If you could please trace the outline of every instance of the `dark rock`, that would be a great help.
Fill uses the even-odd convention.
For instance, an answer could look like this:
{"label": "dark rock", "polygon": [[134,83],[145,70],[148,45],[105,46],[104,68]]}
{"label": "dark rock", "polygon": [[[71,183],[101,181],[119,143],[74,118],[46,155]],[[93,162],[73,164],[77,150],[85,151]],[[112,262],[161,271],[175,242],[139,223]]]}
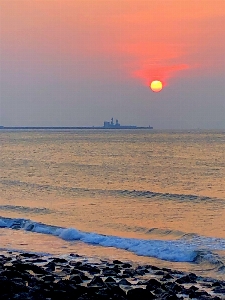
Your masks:
{"label": "dark rock", "polygon": [[118,283],[120,285],[127,285],[131,286],[131,283],[125,279],[121,279]]}
{"label": "dark rock", "polygon": [[203,296],[211,296],[205,291],[193,291],[189,293],[189,298],[199,298]]}
{"label": "dark rock", "polygon": [[170,273],[172,272],[172,270],[168,268],[163,267],[162,270],[167,272]]}
{"label": "dark rock", "polygon": [[29,289],[28,288],[25,283],[26,282],[17,282],[11,281],[11,291],[14,295],[15,294],[23,292],[28,292]]}
{"label": "dark rock", "polygon": [[201,283],[201,286],[208,288],[212,288],[212,285],[209,283]]}
{"label": "dark rock", "polygon": [[124,263],[122,261],[118,260],[113,260],[113,264],[123,265]]}
{"label": "dark rock", "polygon": [[[87,292],[87,287],[80,285],[74,285],[73,281],[69,280],[60,280],[60,281],[54,284],[53,285],[52,293],[54,293],[57,291],[63,291],[67,293],[69,295],[73,296],[73,299],[76,299],[75,296],[77,297]],[[58,295],[58,298],[57,297],[57,293],[53,296],[57,299],[65,299],[67,298],[65,296],[61,298]]]}
{"label": "dark rock", "polygon": [[146,269],[145,266],[137,266],[135,270],[145,270]]}
{"label": "dark rock", "polygon": [[161,269],[155,266],[150,265],[147,267],[153,270],[159,270]]}
{"label": "dark rock", "polygon": [[[181,272],[171,270],[166,268],[160,269],[156,267],[148,265],[139,266],[135,270],[131,264],[116,260],[112,263],[106,261],[99,264],[84,263],[83,261],[68,261],[64,259],[52,258],[49,262],[35,255],[27,256],[19,255],[12,253],[11,257],[5,257],[0,254],[0,300],[56,300],[60,299],[67,300],[132,300],[158,299],[165,300],[176,300],[185,298],[203,300],[220,300],[220,294],[225,295],[225,285],[223,281],[203,278],[191,273],[187,275]],[[206,288],[218,294],[219,297],[212,296],[205,291],[199,289],[193,285],[189,288],[185,288],[185,284],[196,283],[197,280],[202,289]],[[129,282],[130,278],[135,278],[135,285]],[[146,280],[146,273],[150,273],[150,280]],[[154,276],[160,275],[163,278],[157,280]],[[87,287],[83,282],[88,279]],[[42,262],[41,266],[37,263]],[[145,275],[142,279],[141,275]],[[103,276],[107,276],[106,280]],[[184,286],[178,283],[184,284]]]}
{"label": "dark rock", "polygon": [[61,258],[53,258],[52,262],[57,263],[61,263],[59,264],[63,263],[67,263],[69,262],[65,259]]}
{"label": "dark rock", "polygon": [[199,290],[199,288],[193,285],[191,287],[190,286],[188,290],[191,291],[195,291]]}
{"label": "dark rock", "polygon": [[119,286],[118,283],[114,282],[106,282],[108,283],[105,282],[107,288],[111,291],[115,286]]}
{"label": "dark rock", "polygon": [[75,283],[78,284],[82,283],[83,281],[80,276],[81,275],[71,275],[69,279]]}
{"label": "dark rock", "polygon": [[122,277],[126,278],[130,277],[134,277],[136,273],[135,270],[131,269],[125,269],[124,271],[123,269],[122,276]]}
{"label": "dark rock", "polygon": [[167,274],[163,276],[163,280],[167,280],[174,279],[172,275],[168,274]]}
{"label": "dark rock", "polygon": [[217,281],[213,282],[211,286],[214,287],[221,287],[222,286],[221,282]]}
{"label": "dark rock", "polygon": [[30,274],[26,272],[21,272],[14,270],[3,270],[5,271],[1,272],[1,276],[5,276],[8,278],[6,279],[21,278],[25,280],[29,280],[30,276]]}
{"label": "dark rock", "polygon": [[98,293],[101,289],[105,289],[107,287],[102,288],[104,287],[97,285],[90,285],[92,286],[87,286],[86,291],[88,295],[93,296],[97,294],[98,294]]}
{"label": "dark rock", "polygon": [[81,257],[79,254],[70,253],[69,256],[72,257],[77,257],[75,258]]}
{"label": "dark rock", "polygon": [[97,276],[93,276],[95,277],[91,280],[91,282],[86,285],[91,286],[93,285],[94,286],[101,286],[105,287],[105,284],[101,277]]}
{"label": "dark rock", "polygon": [[54,281],[55,279],[55,277],[53,275],[49,274],[50,275],[46,275],[41,278],[45,281]]}
{"label": "dark rock", "polygon": [[135,289],[128,290],[127,295],[127,299],[130,300],[138,300],[136,299],[146,300],[155,299],[156,297],[149,291],[145,289],[141,288],[133,288]]}
{"label": "dark rock", "polygon": [[55,271],[55,263],[54,262],[50,262],[45,265],[47,271],[48,268],[48,271]]}
{"label": "dark rock", "polygon": [[[56,290],[52,291],[51,296],[50,300],[51,299],[53,300],[64,299],[68,299],[67,296],[68,292],[66,290],[58,289],[60,290]],[[46,298],[42,298],[44,299],[46,300]],[[37,299],[39,300],[38,297]]]}
{"label": "dark rock", "polygon": [[180,284],[187,283],[197,283],[196,278],[198,277],[196,276],[191,276],[191,274],[183,276],[182,277],[176,280],[176,282]]}
{"label": "dark rock", "polygon": [[0,295],[1,297],[6,294],[10,293],[12,289],[12,285],[11,280],[10,282],[7,278],[6,280],[4,279],[0,281]]}
{"label": "dark rock", "polygon": [[16,270],[21,271],[31,270],[32,271],[37,274],[47,274],[47,270],[46,272],[42,267],[34,265],[35,264],[21,263],[15,263],[14,265],[16,269]]}
{"label": "dark rock", "polygon": [[62,268],[62,272],[69,274],[70,274],[71,270],[70,266],[65,266]]}
{"label": "dark rock", "polygon": [[13,297],[14,300],[31,300],[31,298],[29,294],[30,293],[28,293],[23,292],[23,293],[17,294],[16,293]]}
{"label": "dark rock", "polygon": [[20,253],[20,256],[28,258],[38,258],[40,257],[36,254],[28,253]]}
{"label": "dark rock", "polygon": [[105,276],[117,276],[117,272],[116,272],[113,270],[103,270],[102,274]]}
{"label": "dark rock", "polygon": [[81,276],[80,277],[83,281],[91,279],[85,275],[85,273],[79,270],[73,269],[70,273],[71,277],[73,275]]}
{"label": "dark rock", "polygon": [[85,294],[85,293],[87,289],[87,287],[81,285],[78,285],[74,286],[70,286],[70,293],[73,297],[70,299],[77,299],[73,296],[81,296],[79,295]]}
{"label": "dark rock", "polygon": [[28,285],[31,287],[34,287],[38,285],[39,281],[38,279],[34,277],[30,277],[28,281]]}
{"label": "dark rock", "polygon": [[213,289],[213,292],[216,293],[224,294],[225,296],[225,288],[221,287],[217,287]]}
{"label": "dark rock", "polygon": [[89,298],[91,297],[87,294],[83,294],[83,295],[76,299],[79,300],[91,300],[92,299],[93,300],[94,298]]}
{"label": "dark rock", "polygon": [[116,295],[126,297],[126,293],[117,285],[113,284],[109,284],[108,282],[107,287],[109,288],[111,295]]}
{"label": "dark rock", "polygon": [[173,274],[179,275],[183,275],[183,272],[181,271],[175,270],[171,270],[170,273]]}
{"label": "dark rock", "polygon": [[165,293],[160,296],[160,299],[165,300],[176,300],[180,299],[175,293],[171,292],[167,293]]}
{"label": "dark rock", "polygon": [[92,279],[90,278],[84,274],[80,274],[82,275],[79,275],[82,280],[85,281]]}
{"label": "dark rock", "polygon": [[[108,290],[104,289],[102,289],[98,291],[93,299],[100,300],[104,300],[115,299],[115,296],[111,294],[111,292],[107,289]],[[122,297],[121,295],[120,297],[120,298],[117,299],[122,299],[121,297]]]}
{"label": "dark rock", "polygon": [[26,282],[21,278],[16,278],[16,277],[11,280],[15,283],[20,283],[18,284],[23,283]]}
{"label": "dark rock", "polygon": [[1,273],[0,278],[0,282],[1,284],[8,280],[6,276],[3,276]]}
{"label": "dark rock", "polygon": [[149,272],[148,269],[143,266],[140,266],[136,268],[135,271],[137,275],[146,275],[144,274]]}
{"label": "dark rock", "polygon": [[164,271],[160,270],[158,271],[157,272],[156,270],[155,275],[164,275],[166,273]]}
{"label": "dark rock", "polygon": [[150,291],[155,290],[153,289],[159,288],[161,287],[161,283],[157,280],[155,279],[151,279],[147,281],[146,284],[146,289]]}
{"label": "dark rock", "polygon": [[117,276],[117,272],[113,269],[104,269],[102,272],[103,275],[106,276]]}
{"label": "dark rock", "polygon": [[135,275],[140,275],[141,276],[145,275],[146,271],[145,273],[145,270],[140,270],[142,269],[139,270],[135,270]]}
{"label": "dark rock", "polygon": [[99,300],[97,299],[102,300],[107,300],[109,299],[108,295],[106,299],[105,297],[100,295],[100,296],[95,295],[91,295],[87,293],[85,294],[84,294],[78,298],[76,299],[79,300]]}
{"label": "dark rock", "polygon": [[[10,257],[7,257],[3,255],[1,257],[1,261],[7,262],[5,261],[11,261],[12,259],[12,257],[8,256]],[[9,253],[10,255],[10,252]]]}
{"label": "dark rock", "polygon": [[132,265],[128,263],[124,263],[122,266],[122,268],[131,268],[132,266]]}
{"label": "dark rock", "polygon": [[95,266],[90,265],[86,264],[81,264],[83,265],[77,266],[77,269],[84,271],[86,271],[90,273],[91,274],[99,274],[101,271]]}
{"label": "dark rock", "polygon": [[165,291],[165,290],[161,288],[156,288],[154,291],[155,296],[156,295],[160,295],[166,292]]}
{"label": "dark rock", "polygon": [[198,277],[195,275],[197,274],[191,273],[188,275],[190,279],[191,278],[193,280],[197,280]]}
{"label": "dark rock", "polygon": [[76,262],[72,261],[71,261],[70,260],[69,265],[76,267],[83,265],[82,264],[82,262],[78,261],[79,262],[74,261]]}
{"label": "dark rock", "polygon": [[[118,295],[114,295],[112,298],[112,300],[127,300],[127,296],[126,299],[124,296]],[[108,299],[107,298],[107,300],[108,300]]]}
{"label": "dark rock", "polygon": [[114,265],[116,266],[112,266],[114,267],[112,268],[116,273],[120,273],[122,268],[121,267],[120,265]]}
{"label": "dark rock", "polygon": [[163,283],[162,288],[166,291],[181,292],[183,289],[180,285],[174,282],[168,282],[164,284]]}
{"label": "dark rock", "polygon": [[110,277],[108,277],[107,279],[106,277],[105,283],[116,283],[116,280],[114,278]]}
{"label": "dark rock", "polygon": [[[46,263],[47,261],[47,260],[39,258],[35,259],[30,259],[29,262],[32,263]],[[28,262],[28,261],[27,260],[27,262]]]}

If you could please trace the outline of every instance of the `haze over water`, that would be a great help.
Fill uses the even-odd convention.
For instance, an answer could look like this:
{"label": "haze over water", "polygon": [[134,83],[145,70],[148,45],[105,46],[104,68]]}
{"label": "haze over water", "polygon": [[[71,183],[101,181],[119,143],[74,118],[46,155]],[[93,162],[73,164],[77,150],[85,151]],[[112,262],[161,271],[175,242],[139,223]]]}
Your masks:
{"label": "haze over water", "polygon": [[77,253],[102,258],[118,258],[140,262],[150,262],[155,264],[197,272],[204,275],[224,278],[225,244],[225,133],[221,131],[179,131],[175,132],[169,131],[140,130],[128,131],[124,130],[40,131],[13,131],[1,130],[1,164],[0,227],[0,249],[12,249],[59,254]]}

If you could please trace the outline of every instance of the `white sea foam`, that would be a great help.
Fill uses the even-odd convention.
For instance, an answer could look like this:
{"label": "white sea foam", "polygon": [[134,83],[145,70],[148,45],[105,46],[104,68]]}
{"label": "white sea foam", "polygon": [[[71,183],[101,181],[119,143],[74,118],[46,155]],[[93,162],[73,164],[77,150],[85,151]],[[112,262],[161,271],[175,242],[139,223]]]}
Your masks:
{"label": "white sea foam", "polygon": [[6,227],[14,229],[15,228],[38,233],[54,235],[66,241],[76,241],[78,240],[89,244],[107,247],[113,247],[129,251],[142,256],[155,257],[164,260],[182,262],[193,262],[200,250],[205,249],[209,251],[212,250],[225,250],[225,239],[206,238],[208,237],[195,236],[191,239],[182,238],[175,240],[153,240],[151,239],[147,240],[114,236],[98,234],[97,233],[85,232],[80,231],[74,228],[64,228],[31,221],[32,220],[6,218],[0,217],[0,227]]}
{"label": "white sea foam", "polygon": [[75,229],[71,228],[67,228],[69,229],[62,229],[56,232],[57,234],[58,232],[58,236],[63,239],[69,241],[78,240],[82,239],[82,238],[84,234],[83,234],[79,231]]}
{"label": "white sea foam", "polygon": [[7,227],[6,221],[5,223],[4,221],[0,219],[0,227]]}

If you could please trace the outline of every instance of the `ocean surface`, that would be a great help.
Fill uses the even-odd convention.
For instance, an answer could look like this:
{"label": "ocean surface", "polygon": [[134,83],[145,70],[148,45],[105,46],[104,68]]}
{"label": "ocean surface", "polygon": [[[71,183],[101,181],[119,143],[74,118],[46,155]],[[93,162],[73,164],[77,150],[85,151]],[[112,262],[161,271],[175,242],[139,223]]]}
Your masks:
{"label": "ocean surface", "polygon": [[100,259],[118,259],[140,263],[149,263],[161,267],[167,267],[211,277],[225,279],[225,131],[167,131],[143,130],[50,130],[30,131],[16,130],[12,131],[1,129],[0,134],[0,250],[26,251],[65,256],[74,253]]}

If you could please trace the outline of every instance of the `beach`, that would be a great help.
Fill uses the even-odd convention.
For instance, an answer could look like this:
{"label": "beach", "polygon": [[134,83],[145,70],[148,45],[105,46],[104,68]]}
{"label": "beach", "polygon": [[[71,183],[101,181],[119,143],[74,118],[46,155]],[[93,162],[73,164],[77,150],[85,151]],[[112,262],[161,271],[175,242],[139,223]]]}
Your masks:
{"label": "beach", "polygon": [[211,278],[206,278],[197,276],[193,273],[186,273],[166,268],[161,269],[155,266],[149,265],[137,265],[117,260],[112,261],[94,260],[90,258],[80,256],[73,253],[65,257],[54,257],[29,253],[8,252],[0,253],[0,282],[1,286],[0,295],[1,299],[22,299],[26,300],[57,299],[119,299],[123,300],[146,299],[200,299],[204,300],[211,299],[217,300],[221,299],[225,299],[225,281],[216,280]]}

